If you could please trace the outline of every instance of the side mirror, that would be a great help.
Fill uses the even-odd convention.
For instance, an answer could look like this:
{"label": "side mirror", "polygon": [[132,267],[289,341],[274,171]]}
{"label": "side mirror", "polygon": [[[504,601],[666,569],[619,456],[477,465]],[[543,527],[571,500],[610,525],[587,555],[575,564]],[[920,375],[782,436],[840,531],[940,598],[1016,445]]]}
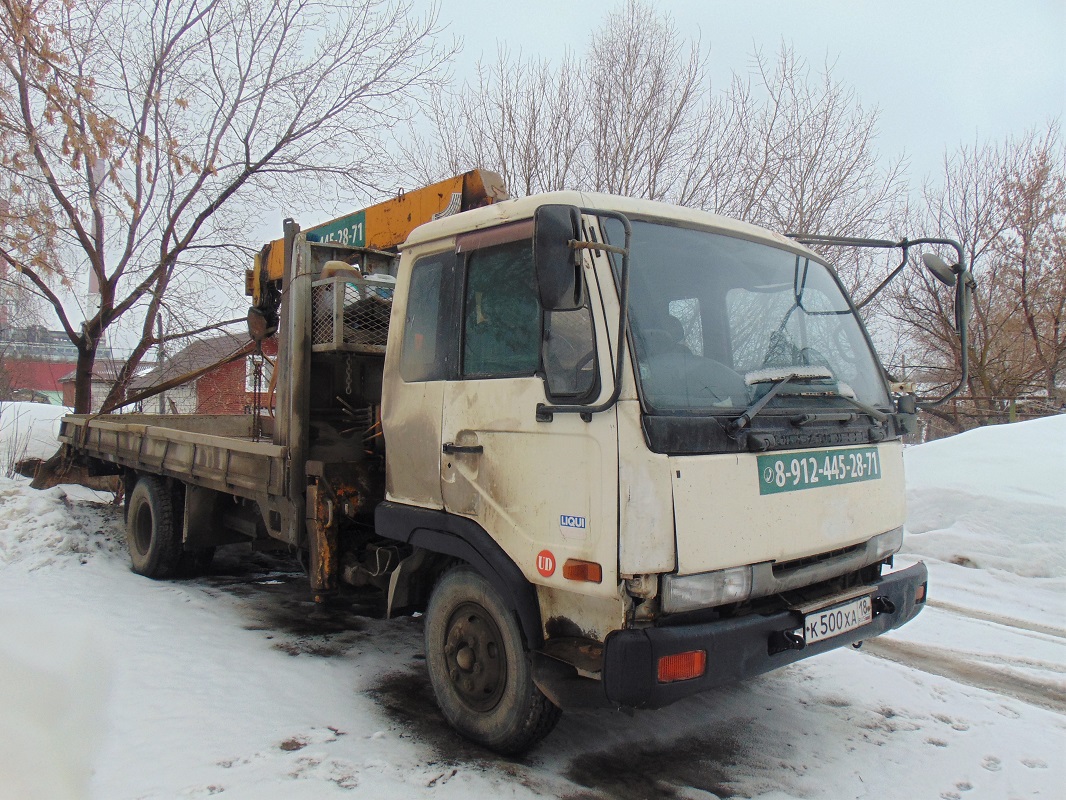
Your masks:
{"label": "side mirror", "polygon": [[972,280],[969,274],[960,268],[959,263],[953,267],[948,265],[944,260],[934,253],[923,253],[922,258],[923,264],[937,280],[949,287],[957,287],[954,302],[954,323],[956,331],[962,331],[972,312]]}
{"label": "side mirror", "polygon": [[568,311],[580,308],[584,305],[583,284],[581,269],[581,250],[573,247],[571,243],[580,239],[580,212],[577,207],[561,205],[543,205],[536,210],[534,218],[533,257],[541,306],[546,311]]}
{"label": "side mirror", "polygon": [[957,280],[955,272],[947,263],[937,255],[930,252],[922,254],[922,261],[925,266],[940,282],[949,287],[955,286]]}

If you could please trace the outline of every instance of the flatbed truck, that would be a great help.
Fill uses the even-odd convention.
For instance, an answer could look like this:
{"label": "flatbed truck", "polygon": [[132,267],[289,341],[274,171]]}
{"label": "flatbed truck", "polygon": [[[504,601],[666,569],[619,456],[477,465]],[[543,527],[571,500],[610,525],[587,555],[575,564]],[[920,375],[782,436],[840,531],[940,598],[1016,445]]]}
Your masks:
{"label": "flatbed truck", "polygon": [[[70,458],[124,480],[129,548],[134,572],[161,579],[204,568],[218,544],[271,541],[305,553],[312,594],[323,603],[347,585],[380,589],[388,615],[423,611],[427,669],[442,713],[464,736],[501,753],[521,753],[550,731],[565,707],[658,708],[701,691],[882,634],[912,619],[926,603],[927,568],[890,569],[905,523],[902,435],[913,426],[919,400],[889,379],[850,297],[827,261],[797,240],[704,212],[635,199],[570,191],[507,200],[496,175],[476,172],[393,201],[388,213],[364,213],[304,231],[287,219],[284,237],[265,248],[248,278],[250,338],[279,340],[269,412],[241,417],[121,414],[66,416],[60,436]],[[932,255],[925,264],[956,290],[957,323],[963,339],[971,281],[960,252],[952,268]],[[421,204],[416,213],[395,212],[408,198]],[[383,218],[376,241],[369,221]]]}

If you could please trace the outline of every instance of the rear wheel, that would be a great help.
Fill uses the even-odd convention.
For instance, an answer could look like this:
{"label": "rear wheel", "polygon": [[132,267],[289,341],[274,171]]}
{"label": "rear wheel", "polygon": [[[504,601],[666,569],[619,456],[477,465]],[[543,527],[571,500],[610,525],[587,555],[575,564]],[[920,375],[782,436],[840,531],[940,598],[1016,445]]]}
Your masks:
{"label": "rear wheel", "polygon": [[515,755],[527,749],[552,731],[562,711],[549,701],[533,683],[531,663],[517,621],[493,586],[475,570],[464,566],[447,572],[435,588],[426,613],[425,624],[426,659],[431,682],[441,711],[450,724],[466,737],[497,752]]}
{"label": "rear wheel", "polygon": [[176,525],[172,497],[165,483],[158,477],[146,475],[139,478],[130,496],[127,514],[127,540],[134,572],[152,578],[168,578],[177,574],[182,564],[182,545],[181,534]]}

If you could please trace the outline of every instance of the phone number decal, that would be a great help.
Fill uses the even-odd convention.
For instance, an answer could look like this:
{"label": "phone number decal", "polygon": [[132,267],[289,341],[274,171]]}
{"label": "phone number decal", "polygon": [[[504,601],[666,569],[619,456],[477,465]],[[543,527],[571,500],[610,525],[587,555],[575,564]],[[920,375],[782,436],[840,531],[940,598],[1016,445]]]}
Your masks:
{"label": "phone number decal", "polygon": [[880,479],[881,473],[878,450],[874,447],[848,449],[809,451],[779,455],[758,456],[760,494],[769,494]]}

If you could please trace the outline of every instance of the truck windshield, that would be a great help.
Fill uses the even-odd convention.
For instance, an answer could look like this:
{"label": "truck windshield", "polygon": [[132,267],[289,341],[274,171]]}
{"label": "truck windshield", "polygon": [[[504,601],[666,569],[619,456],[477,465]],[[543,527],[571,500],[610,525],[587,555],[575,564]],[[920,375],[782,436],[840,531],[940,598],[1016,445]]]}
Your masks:
{"label": "truck windshield", "polygon": [[[834,274],[823,264],[784,249],[711,232],[636,220],[632,224],[629,319],[643,399],[647,406],[656,411],[729,413],[746,407],[783,378],[791,376],[787,386],[777,392],[767,408],[846,402],[841,398],[852,398],[874,407],[890,404],[881,371],[867,338]],[[621,240],[621,232],[608,226],[607,238]]]}

